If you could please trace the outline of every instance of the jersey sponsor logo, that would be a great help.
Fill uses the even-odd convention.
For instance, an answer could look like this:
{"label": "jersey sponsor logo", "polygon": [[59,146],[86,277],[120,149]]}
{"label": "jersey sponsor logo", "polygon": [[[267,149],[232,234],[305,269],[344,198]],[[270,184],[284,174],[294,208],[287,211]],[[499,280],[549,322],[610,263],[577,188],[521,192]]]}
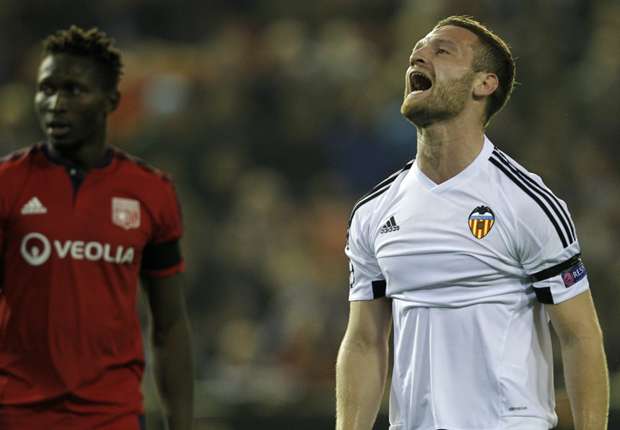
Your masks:
{"label": "jersey sponsor logo", "polygon": [[383,234],[392,232],[400,230],[400,228],[396,223],[394,216],[391,216],[389,220],[382,226],[380,230],[380,234]]}
{"label": "jersey sponsor logo", "polygon": [[112,223],[126,230],[138,228],[140,225],[140,206],[139,201],[132,199],[117,197],[112,197]]}
{"label": "jersey sponsor logo", "polygon": [[570,268],[563,272],[561,274],[562,279],[566,288],[568,288],[575,284],[581,280],[586,276],[587,272],[585,266],[581,260],[579,262]]}
{"label": "jersey sponsor logo", "polygon": [[27,263],[33,266],[38,266],[42,265],[48,261],[53,252],[60,259],[70,258],[75,260],[102,261],[115,264],[129,264],[133,263],[135,251],[132,247],[114,246],[107,243],[103,244],[99,242],[93,241],[88,242],[76,240],[67,240],[63,241],[55,240],[50,241],[45,235],[37,232],[31,232],[23,237],[20,248],[21,255]]}
{"label": "jersey sponsor logo", "polygon": [[26,215],[43,214],[47,213],[47,209],[35,195],[21,208],[21,214]]}
{"label": "jersey sponsor logo", "polygon": [[468,222],[471,233],[478,239],[481,239],[487,235],[490,231],[495,221],[495,216],[493,212],[490,207],[486,206],[478,206],[470,213]]}
{"label": "jersey sponsor logo", "polygon": [[44,235],[34,232],[26,235],[22,240],[20,248],[21,253],[26,262],[33,266],[38,266],[44,264],[49,259],[51,252],[51,246],[49,240]]}

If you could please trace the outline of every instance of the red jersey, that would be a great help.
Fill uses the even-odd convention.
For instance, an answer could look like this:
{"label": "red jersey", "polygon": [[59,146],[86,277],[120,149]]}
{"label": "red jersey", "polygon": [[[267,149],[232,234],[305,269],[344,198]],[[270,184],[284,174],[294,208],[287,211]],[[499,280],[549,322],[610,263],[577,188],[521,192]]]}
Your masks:
{"label": "red jersey", "polygon": [[82,413],[139,413],[143,410],[140,386],[144,365],[142,337],[136,307],[139,275],[160,277],[175,274],[184,268],[177,241],[182,233],[180,210],[172,183],[161,173],[115,149],[110,149],[99,167],[84,173],[69,162],[52,158],[45,145],[40,144],[9,156],[0,162],[0,241],[2,260],[2,294],[0,300],[0,405],[27,405],[65,396],[76,399],[75,410]]}

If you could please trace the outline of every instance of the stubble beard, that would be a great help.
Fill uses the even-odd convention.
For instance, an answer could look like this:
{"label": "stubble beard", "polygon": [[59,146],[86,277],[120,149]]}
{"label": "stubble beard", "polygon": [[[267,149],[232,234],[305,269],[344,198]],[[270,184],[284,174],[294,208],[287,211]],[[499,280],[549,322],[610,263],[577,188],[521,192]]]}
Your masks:
{"label": "stubble beard", "polygon": [[435,84],[430,90],[434,92],[427,99],[406,107],[403,103],[403,115],[417,127],[426,127],[435,123],[453,118],[462,112],[471,93],[471,86],[474,76],[474,72],[469,72],[460,78],[441,84]]}

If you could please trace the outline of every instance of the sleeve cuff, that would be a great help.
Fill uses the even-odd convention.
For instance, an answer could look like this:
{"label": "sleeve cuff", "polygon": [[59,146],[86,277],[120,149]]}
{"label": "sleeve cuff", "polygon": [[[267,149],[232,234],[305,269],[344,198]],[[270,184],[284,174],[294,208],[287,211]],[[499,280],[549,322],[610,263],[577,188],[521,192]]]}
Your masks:
{"label": "sleeve cuff", "polygon": [[156,270],[142,270],[142,275],[147,277],[154,278],[163,278],[172,276],[176,274],[181,273],[185,271],[185,262],[182,260],[177,264],[168,268]]}

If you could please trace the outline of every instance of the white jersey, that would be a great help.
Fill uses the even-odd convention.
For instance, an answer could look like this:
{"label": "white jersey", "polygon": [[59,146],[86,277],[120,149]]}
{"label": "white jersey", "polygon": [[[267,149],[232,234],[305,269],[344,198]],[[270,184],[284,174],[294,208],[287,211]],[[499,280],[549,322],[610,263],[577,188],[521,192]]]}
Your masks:
{"label": "white jersey", "polygon": [[529,172],[497,148],[485,137],[483,149],[474,161],[458,175],[438,185],[425,176],[413,161],[381,183],[357,203],[351,216],[346,251],[351,267],[350,301],[369,300],[385,296],[392,299],[394,338],[394,362],[390,401],[390,428],[394,430],[502,430],[507,426],[500,424],[511,417],[523,417],[523,429],[552,428],[558,422],[554,409],[553,366],[548,316],[540,303],[559,303],[580,294],[589,288],[573,223],[565,204],[547,188],[539,177]]}

